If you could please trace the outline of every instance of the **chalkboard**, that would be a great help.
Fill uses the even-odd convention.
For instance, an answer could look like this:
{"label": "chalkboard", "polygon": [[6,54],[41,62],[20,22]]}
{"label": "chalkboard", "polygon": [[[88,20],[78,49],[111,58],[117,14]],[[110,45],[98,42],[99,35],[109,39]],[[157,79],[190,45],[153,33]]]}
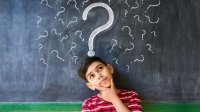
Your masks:
{"label": "chalkboard", "polygon": [[[147,102],[196,102],[200,100],[200,63],[199,59],[200,55],[200,35],[199,31],[200,27],[200,0],[87,0],[83,1],[77,0],[0,0],[0,102],[80,102],[95,93],[87,88],[84,81],[78,77],[77,70],[81,62],[89,55],[94,55],[102,58],[113,65],[115,69],[115,83],[118,88],[131,89],[140,94],[142,101]],[[106,25],[97,30],[101,25]],[[96,34],[91,32],[96,30]]]}

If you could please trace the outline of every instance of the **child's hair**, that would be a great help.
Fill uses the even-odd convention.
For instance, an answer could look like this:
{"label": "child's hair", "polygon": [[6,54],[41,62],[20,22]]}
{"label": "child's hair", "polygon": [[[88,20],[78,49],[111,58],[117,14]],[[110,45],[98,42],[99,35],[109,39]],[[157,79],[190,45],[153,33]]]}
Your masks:
{"label": "child's hair", "polygon": [[94,62],[100,62],[104,64],[105,65],[106,65],[106,61],[105,63],[101,58],[97,57],[93,56],[95,57],[87,57],[83,63],[81,65],[78,71],[80,77],[85,80],[87,81],[86,77],[86,73],[88,69],[89,66]]}

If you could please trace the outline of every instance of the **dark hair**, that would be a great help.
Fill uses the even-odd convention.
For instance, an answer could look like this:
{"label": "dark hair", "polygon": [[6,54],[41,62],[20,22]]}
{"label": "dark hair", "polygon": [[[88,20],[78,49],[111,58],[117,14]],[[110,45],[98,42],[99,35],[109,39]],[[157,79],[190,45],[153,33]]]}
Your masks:
{"label": "dark hair", "polygon": [[80,77],[85,80],[87,81],[86,77],[86,73],[88,69],[89,66],[94,62],[100,62],[104,64],[105,65],[106,65],[106,61],[105,63],[101,58],[97,57],[93,56],[95,57],[88,57],[84,60],[86,61],[83,61],[78,71]]}

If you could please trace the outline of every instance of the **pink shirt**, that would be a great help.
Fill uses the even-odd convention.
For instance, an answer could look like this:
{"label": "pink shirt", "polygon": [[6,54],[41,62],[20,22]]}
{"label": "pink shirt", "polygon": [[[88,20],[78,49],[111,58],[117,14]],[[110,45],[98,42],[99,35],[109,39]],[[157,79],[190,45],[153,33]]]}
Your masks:
{"label": "pink shirt", "polygon": [[[99,97],[100,96],[95,95],[85,100],[82,105],[82,111],[80,112],[117,112],[115,108],[112,103],[106,101]],[[127,105],[128,108],[133,112],[143,112],[141,105],[141,100],[140,102],[139,96],[136,92],[129,90],[121,90],[118,94],[119,97],[124,104]]]}

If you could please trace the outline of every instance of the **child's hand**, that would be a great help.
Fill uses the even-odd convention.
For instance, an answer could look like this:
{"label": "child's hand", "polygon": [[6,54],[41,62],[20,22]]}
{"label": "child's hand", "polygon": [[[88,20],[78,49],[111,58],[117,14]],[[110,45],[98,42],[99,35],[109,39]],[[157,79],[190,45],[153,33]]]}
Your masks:
{"label": "child's hand", "polygon": [[115,100],[120,98],[118,97],[116,89],[114,85],[113,79],[110,80],[111,87],[110,88],[102,87],[95,87],[100,91],[101,91],[100,95],[102,99],[104,99],[105,101],[112,102],[110,103],[117,101]]}

